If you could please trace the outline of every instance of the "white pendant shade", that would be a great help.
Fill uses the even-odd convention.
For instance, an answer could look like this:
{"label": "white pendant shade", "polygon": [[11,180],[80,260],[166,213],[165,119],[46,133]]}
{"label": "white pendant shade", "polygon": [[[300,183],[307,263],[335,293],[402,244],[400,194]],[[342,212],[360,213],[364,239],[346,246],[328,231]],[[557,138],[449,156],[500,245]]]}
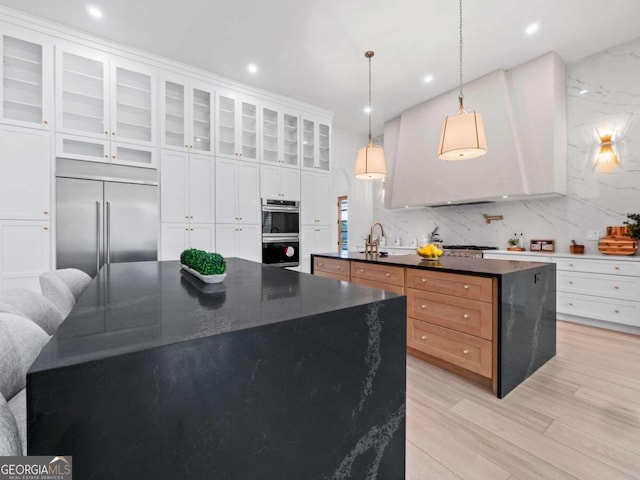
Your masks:
{"label": "white pendant shade", "polygon": [[473,112],[466,112],[462,112],[449,116],[444,120],[442,128],[438,153],[439,158],[443,160],[464,160],[478,157],[487,154],[487,144],[483,121],[480,114]]}
{"label": "white pendant shade", "polygon": [[362,179],[381,179],[386,177],[386,165],[383,147],[370,144],[358,150],[354,173],[355,178]]}

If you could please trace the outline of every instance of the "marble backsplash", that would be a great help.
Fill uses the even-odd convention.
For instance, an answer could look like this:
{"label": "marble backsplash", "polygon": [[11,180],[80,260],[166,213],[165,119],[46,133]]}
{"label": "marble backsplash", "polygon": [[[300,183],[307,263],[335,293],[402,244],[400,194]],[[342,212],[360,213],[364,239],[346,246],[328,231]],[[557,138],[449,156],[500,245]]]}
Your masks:
{"label": "marble backsplash", "polygon": [[[597,253],[597,241],[587,241],[587,231],[597,230],[603,236],[608,225],[621,225],[627,213],[640,212],[640,38],[603,51],[567,66],[567,197],[514,201],[482,205],[390,210],[384,208],[384,184],[378,181],[374,188],[374,219],[384,225],[388,241],[400,237],[404,245],[432,231],[437,226],[445,244],[471,244],[495,246],[503,249],[507,247],[507,240],[515,233],[523,233],[526,246],[531,238],[556,240],[556,252],[568,252],[571,239],[586,245],[586,253]],[[598,148],[596,128],[615,128],[614,145],[622,166],[608,174],[594,170],[593,164]],[[503,215],[504,219],[487,224],[482,214]],[[482,158],[469,161],[482,162]]]}

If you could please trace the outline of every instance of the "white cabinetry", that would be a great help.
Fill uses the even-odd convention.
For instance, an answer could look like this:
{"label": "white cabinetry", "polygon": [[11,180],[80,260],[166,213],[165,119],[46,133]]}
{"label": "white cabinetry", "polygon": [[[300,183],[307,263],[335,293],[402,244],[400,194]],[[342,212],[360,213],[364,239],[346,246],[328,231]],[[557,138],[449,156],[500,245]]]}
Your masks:
{"label": "white cabinetry", "polygon": [[220,91],[217,93],[216,110],[216,155],[220,157],[239,158],[246,160],[258,160],[258,125],[259,125],[257,100],[228,91]]}
{"label": "white cabinetry", "polygon": [[226,257],[236,257],[258,262],[261,262],[261,230],[259,225],[235,224],[218,224],[216,227],[216,243],[218,253]]}
{"label": "white cabinetry", "polygon": [[39,130],[8,126],[0,126],[0,148],[2,152],[0,156],[0,219],[48,220],[50,216],[50,183],[51,179],[50,136],[49,132]]}
{"label": "white cabinetry", "polygon": [[216,222],[221,223],[260,224],[259,175],[258,165],[246,162],[240,162],[223,159],[216,159],[216,180],[215,184],[216,212]]}
{"label": "white cabinetry", "polygon": [[162,223],[161,230],[161,251],[160,258],[163,260],[178,260],[183,250],[190,248],[195,248],[207,251],[216,251],[215,236],[215,224],[179,223]]}
{"label": "white cabinetry", "polygon": [[275,166],[262,165],[260,169],[260,186],[261,198],[266,199],[296,200],[300,200],[300,171],[297,169]]}
{"label": "white cabinetry", "polygon": [[269,105],[270,106],[262,105],[262,147],[261,162],[265,163],[286,165],[294,167],[299,167],[300,146],[300,130],[299,126],[300,122],[300,118],[298,114],[293,112],[287,112],[284,107]]}
{"label": "white cabinetry", "polygon": [[553,254],[541,257],[534,253],[527,254],[520,252],[516,255],[506,252],[485,252],[484,258],[513,260],[538,261],[547,261],[556,263],[557,273],[557,310],[558,318],[636,333],[640,333],[640,259],[633,257],[623,257],[592,255],[581,256],[566,254]]}
{"label": "white cabinetry", "polygon": [[330,225],[330,210],[332,203],[330,197],[330,179],[329,175],[319,173],[302,171],[301,174],[301,224],[306,225]]}
{"label": "white cabinetry", "polygon": [[310,254],[325,253],[336,251],[335,245],[332,241],[332,228],[329,226],[303,226],[301,236],[301,256],[300,263],[302,272],[310,273]]}
{"label": "white cabinetry", "polygon": [[49,129],[52,117],[53,99],[53,50],[52,43],[45,37],[7,25],[2,25],[3,34],[0,38],[0,49],[2,53],[2,62],[0,66],[0,76],[2,80],[2,87],[0,91],[0,121],[14,125],[35,128]]}
{"label": "white cabinetry", "polygon": [[326,171],[330,171],[331,137],[331,127],[329,123],[323,120],[314,117],[302,115],[302,168]]}
{"label": "white cabinetry", "polygon": [[161,128],[162,148],[191,151],[203,154],[214,154],[213,142],[214,134],[214,103],[215,95],[212,86],[201,82],[165,75],[162,84],[162,99]]}
{"label": "white cabinetry", "polygon": [[24,288],[40,292],[38,279],[41,273],[47,271],[51,268],[51,255],[49,222],[37,221],[7,220],[0,220],[0,290]]}

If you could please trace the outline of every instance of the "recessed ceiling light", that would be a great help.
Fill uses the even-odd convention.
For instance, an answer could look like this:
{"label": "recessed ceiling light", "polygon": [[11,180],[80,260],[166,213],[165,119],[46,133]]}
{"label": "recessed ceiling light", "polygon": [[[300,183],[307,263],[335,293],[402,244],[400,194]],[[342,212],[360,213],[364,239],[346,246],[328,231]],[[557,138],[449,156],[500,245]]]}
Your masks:
{"label": "recessed ceiling light", "polygon": [[533,23],[526,27],[525,31],[527,35],[532,35],[539,31],[540,26],[538,23]]}
{"label": "recessed ceiling light", "polygon": [[503,197],[501,198],[506,199],[510,197],[507,195],[503,195]]}
{"label": "recessed ceiling light", "polygon": [[95,6],[89,5],[87,8],[88,13],[95,18],[102,18],[103,14],[101,10]]}
{"label": "recessed ceiling light", "polygon": [[429,84],[427,83],[431,83],[434,79],[433,75],[428,75],[424,77],[423,82]]}
{"label": "recessed ceiling light", "polygon": [[404,208],[408,208],[410,207],[406,205]]}
{"label": "recessed ceiling light", "polygon": [[372,108],[368,106],[367,106],[363,108],[364,112],[364,113],[369,114],[372,112]]}
{"label": "recessed ceiling light", "polygon": [[447,201],[447,204],[451,204],[452,202],[451,201]]}
{"label": "recessed ceiling light", "polygon": [[588,89],[584,89],[579,92],[580,95],[584,95],[590,91]]}
{"label": "recessed ceiling light", "polygon": [[257,65],[252,63],[247,66],[247,70],[250,71],[248,72],[253,74],[257,73],[258,69]]}

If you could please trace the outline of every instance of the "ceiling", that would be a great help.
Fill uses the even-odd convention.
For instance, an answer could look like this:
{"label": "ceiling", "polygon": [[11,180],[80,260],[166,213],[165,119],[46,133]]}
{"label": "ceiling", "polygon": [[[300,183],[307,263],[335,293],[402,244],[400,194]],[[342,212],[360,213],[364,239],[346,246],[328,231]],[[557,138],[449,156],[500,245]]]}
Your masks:
{"label": "ceiling", "polygon": [[[211,71],[223,76],[301,100],[335,112],[334,126],[362,133],[367,132],[367,87],[368,69],[364,51],[373,49],[373,114],[374,132],[380,132],[384,121],[391,119],[407,108],[456,87],[458,75],[458,3],[454,0],[278,0],[0,0],[0,4]],[[554,49],[567,63],[638,36],[637,21],[640,16],[640,0],[585,1],[581,0],[467,0],[464,4],[464,58],[465,80],[471,80],[495,70],[514,66]],[[88,3],[101,9],[104,15],[100,20],[87,15]],[[525,35],[525,28],[534,21],[540,23],[538,34]],[[258,65],[259,71],[254,76],[246,70],[250,61]],[[429,73],[435,78],[429,85],[422,80]],[[466,105],[473,108],[473,98],[466,98]]]}

